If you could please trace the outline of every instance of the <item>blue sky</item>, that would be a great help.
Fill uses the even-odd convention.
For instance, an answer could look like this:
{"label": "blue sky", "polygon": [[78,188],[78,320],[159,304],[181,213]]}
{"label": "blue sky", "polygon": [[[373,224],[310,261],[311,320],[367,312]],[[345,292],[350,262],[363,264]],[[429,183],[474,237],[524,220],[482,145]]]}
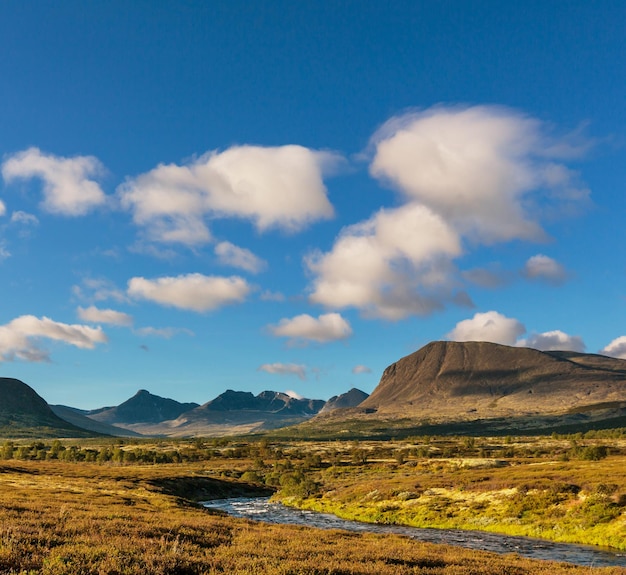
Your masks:
{"label": "blue sky", "polygon": [[48,401],[87,408],[118,404],[142,388],[181,401],[206,402],[228,388],[258,393],[268,389],[324,399],[356,386],[371,393],[386,366],[435,339],[482,340],[547,349],[565,348],[626,358],[626,273],[623,222],[626,207],[625,4],[619,1],[562,1],[548,2],[443,1],[353,2],[4,2],[0,8],[0,142],[2,157],[0,188],[0,358],[3,376],[22,378]]}

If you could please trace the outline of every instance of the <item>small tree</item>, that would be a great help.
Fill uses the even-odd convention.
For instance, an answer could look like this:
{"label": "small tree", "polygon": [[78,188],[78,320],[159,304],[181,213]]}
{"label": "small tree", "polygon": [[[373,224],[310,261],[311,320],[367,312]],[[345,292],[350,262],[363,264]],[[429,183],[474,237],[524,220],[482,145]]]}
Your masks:
{"label": "small tree", "polygon": [[7,459],[12,459],[14,457],[15,445],[12,441],[5,441],[2,448],[2,459],[9,460]]}

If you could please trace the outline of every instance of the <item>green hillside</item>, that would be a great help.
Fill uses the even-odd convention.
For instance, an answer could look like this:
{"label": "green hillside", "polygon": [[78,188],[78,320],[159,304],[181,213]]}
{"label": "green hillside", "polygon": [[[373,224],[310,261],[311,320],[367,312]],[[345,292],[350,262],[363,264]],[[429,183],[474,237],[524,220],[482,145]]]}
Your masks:
{"label": "green hillside", "polygon": [[13,378],[0,378],[0,437],[8,438],[49,437],[90,437],[98,434],[77,427],[67,422],[55,415],[44,399],[39,396],[33,389],[21,381]]}

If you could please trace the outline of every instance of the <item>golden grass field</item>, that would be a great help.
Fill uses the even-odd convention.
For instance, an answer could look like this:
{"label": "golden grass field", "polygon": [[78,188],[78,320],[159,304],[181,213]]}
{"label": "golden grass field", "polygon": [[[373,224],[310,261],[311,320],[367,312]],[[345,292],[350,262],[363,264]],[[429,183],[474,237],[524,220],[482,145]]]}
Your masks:
{"label": "golden grass field", "polygon": [[[237,495],[275,483],[280,497],[305,506],[315,503],[356,508],[370,500],[373,506],[396,514],[390,499],[408,502],[414,499],[409,490],[452,501],[454,491],[470,493],[475,505],[481,492],[487,497],[525,483],[527,493],[537,492],[566,476],[581,484],[577,496],[596,485],[608,485],[605,503],[621,510],[619,529],[624,529],[624,510],[617,498],[626,491],[625,457],[617,453],[596,461],[544,461],[539,455],[524,463],[521,459],[506,467],[486,467],[468,452],[478,447],[465,445],[466,458],[424,458],[414,455],[412,442],[324,443],[221,442],[218,447],[199,441],[183,444],[74,446],[75,461],[59,457],[70,445],[54,450],[48,445],[37,444],[28,452],[39,459],[28,459],[25,448],[18,458],[0,460],[0,573],[13,574],[230,574],[335,575],[362,574],[486,575],[626,573],[626,569],[578,567],[423,543],[402,537],[315,530],[304,527],[262,524],[217,514],[195,504],[194,500]],[[114,451],[178,452],[178,463],[131,463],[112,460]],[[100,462],[79,460],[88,448],[93,455],[107,449],[111,457]],[[430,445],[435,450],[437,441],[431,438]],[[251,479],[259,482],[256,487],[249,485]],[[522,445],[507,443],[522,451]]]}

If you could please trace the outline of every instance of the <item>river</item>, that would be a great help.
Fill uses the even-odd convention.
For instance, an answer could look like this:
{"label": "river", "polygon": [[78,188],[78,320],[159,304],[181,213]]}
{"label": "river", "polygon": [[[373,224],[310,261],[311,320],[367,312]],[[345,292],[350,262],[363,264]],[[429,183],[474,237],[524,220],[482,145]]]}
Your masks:
{"label": "river", "polygon": [[234,498],[207,501],[203,503],[206,507],[221,510],[233,516],[271,523],[281,523],[327,529],[336,529],[387,534],[392,533],[408,536],[417,540],[441,544],[454,545],[472,549],[501,553],[515,553],[529,558],[573,563],[579,565],[598,567],[607,566],[626,566],[626,554],[597,547],[557,543],[539,539],[510,536],[479,531],[436,529],[425,529],[396,525],[373,524],[341,519],[334,515],[291,508],[270,500],[268,497]]}

